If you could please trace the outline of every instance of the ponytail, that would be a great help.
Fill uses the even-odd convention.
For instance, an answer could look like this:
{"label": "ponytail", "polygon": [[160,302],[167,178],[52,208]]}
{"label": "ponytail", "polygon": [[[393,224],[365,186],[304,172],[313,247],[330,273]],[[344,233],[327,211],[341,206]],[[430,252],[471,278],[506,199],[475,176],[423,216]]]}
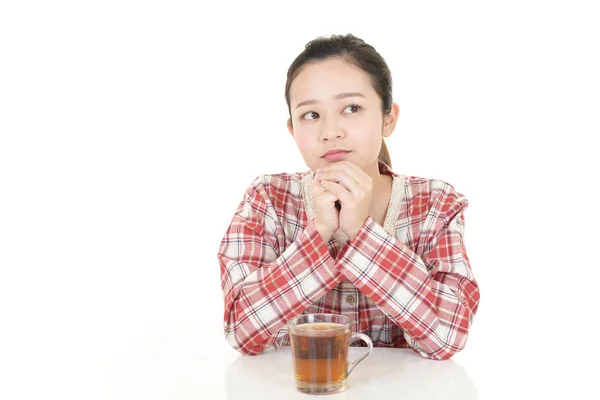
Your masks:
{"label": "ponytail", "polygon": [[382,143],[380,151],[378,157],[379,161],[383,162],[384,163],[391,168],[392,166],[391,159],[388,150],[387,146],[384,140],[382,138]]}

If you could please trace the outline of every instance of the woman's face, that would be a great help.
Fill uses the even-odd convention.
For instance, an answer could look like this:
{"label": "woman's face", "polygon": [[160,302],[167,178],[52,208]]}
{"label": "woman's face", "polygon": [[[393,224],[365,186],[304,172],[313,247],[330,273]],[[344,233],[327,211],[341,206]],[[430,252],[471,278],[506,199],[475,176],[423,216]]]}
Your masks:
{"label": "woman's face", "polygon": [[[292,127],[288,121],[288,126],[307,165],[313,171],[330,163],[342,160],[353,162],[366,171],[371,169],[376,165],[383,137],[388,137],[392,133],[383,130],[383,117],[380,98],[372,86],[368,75],[357,67],[338,58],[331,58],[322,61],[305,65],[292,83],[290,90],[290,102]],[[334,149],[340,149],[348,152],[324,157],[327,152]]]}

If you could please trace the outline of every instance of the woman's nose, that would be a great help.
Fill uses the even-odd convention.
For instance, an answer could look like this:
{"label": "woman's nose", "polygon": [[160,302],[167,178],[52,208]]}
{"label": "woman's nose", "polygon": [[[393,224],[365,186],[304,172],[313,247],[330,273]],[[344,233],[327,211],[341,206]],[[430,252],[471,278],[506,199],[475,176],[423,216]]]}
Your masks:
{"label": "woman's nose", "polygon": [[340,132],[331,132],[329,133],[324,133],[322,136],[322,140],[324,141],[328,141],[334,139],[338,139],[343,137],[343,134]]}
{"label": "woman's nose", "polygon": [[324,124],[323,129],[321,133],[321,140],[324,141],[329,141],[329,140],[342,138],[344,135],[343,131],[339,125],[334,121]]}

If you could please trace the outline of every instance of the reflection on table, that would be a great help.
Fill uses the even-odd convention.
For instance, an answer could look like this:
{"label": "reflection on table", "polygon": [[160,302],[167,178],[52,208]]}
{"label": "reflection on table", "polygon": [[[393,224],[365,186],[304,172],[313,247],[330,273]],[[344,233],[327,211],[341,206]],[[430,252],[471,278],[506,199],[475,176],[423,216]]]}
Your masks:
{"label": "reflection on table", "polygon": [[[423,359],[409,349],[383,348],[374,348],[373,354],[364,360],[356,367],[348,378],[346,391],[338,394],[330,395],[336,398],[359,399],[374,398],[385,395],[401,396],[402,399],[445,399],[478,400],[476,389],[464,368],[452,360],[438,361]],[[308,395],[296,391],[294,381],[292,356],[290,347],[283,347],[278,350],[256,356],[240,356],[228,368],[226,376],[227,400],[245,399],[306,399]],[[354,361],[365,348],[351,347],[349,351],[349,359]]]}

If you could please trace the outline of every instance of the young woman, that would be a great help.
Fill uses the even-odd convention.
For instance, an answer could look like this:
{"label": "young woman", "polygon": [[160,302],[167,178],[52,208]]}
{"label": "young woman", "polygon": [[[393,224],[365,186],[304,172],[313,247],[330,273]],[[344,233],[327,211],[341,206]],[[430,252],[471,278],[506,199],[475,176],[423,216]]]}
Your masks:
{"label": "young woman", "polygon": [[343,36],[320,37],[310,42],[289,68],[285,92],[289,113],[288,128],[310,170],[303,172],[259,176],[248,188],[222,240],[218,254],[224,298],[224,325],[227,341],[243,354],[255,355],[289,343],[286,322],[293,317],[305,313],[334,313],[349,316],[353,321],[352,330],[369,335],[376,347],[409,347],[427,359],[447,359],[463,348],[479,302],[479,289],[472,272],[463,241],[464,214],[469,201],[448,183],[438,180],[404,175],[394,172],[383,138],[392,135],[399,113],[399,106],[392,101],[392,78],[387,64],[374,48],[349,33]]}

